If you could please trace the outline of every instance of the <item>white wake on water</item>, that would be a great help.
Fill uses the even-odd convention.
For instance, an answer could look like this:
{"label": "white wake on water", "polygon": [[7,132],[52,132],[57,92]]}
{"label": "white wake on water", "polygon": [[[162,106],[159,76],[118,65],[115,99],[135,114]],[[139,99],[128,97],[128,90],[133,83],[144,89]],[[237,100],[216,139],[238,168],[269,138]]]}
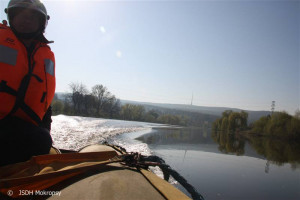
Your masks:
{"label": "white wake on water", "polygon": [[85,117],[73,116],[57,115],[52,117],[53,122],[52,123],[51,135],[53,140],[54,146],[60,149],[66,149],[77,150],[88,145],[103,142],[108,139],[124,133],[135,132],[153,128],[153,124],[143,122],[127,121],[106,119]]}
{"label": "white wake on water", "polygon": [[[105,141],[109,141],[109,143],[120,146],[126,149],[127,152],[138,152],[144,155],[151,155],[152,153],[147,144],[134,140],[135,135],[140,135],[145,134],[151,132],[151,127],[161,127],[166,126],[161,124],[148,123],[144,122],[128,121],[107,119],[86,117],[58,115],[52,117],[51,135],[53,140],[53,146],[60,149],[76,150],[77,151],[82,148],[91,144],[101,143]],[[163,174],[161,170],[157,167],[151,167],[151,170],[160,177],[163,178]],[[116,137],[120,135],[125,133],[132,133],[124,137]],[[171,178],[170,181],[172,184],[176,184],[175,180]]]}

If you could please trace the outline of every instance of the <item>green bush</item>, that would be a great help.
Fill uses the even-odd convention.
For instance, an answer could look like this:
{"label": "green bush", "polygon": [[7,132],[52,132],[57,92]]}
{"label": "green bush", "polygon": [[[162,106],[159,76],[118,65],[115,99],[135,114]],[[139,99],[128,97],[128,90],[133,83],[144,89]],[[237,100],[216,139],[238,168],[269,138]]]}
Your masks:
{"label": "green bush", "polygon": [[281,136],[294,138],[296,137],[300,137],[300,119],[292,116],[285,112],[276,112],[270,116],[264,117],[262,117],[254,123],[252,128],[251,131],[252,132],[264,135],[272,136],[276,136],[283,137]]}
{"label": "green bush", "polygon": [[212,126],[214,132],[218,131],[229,132],[239,130],[245,130],[247,127],[247,123],[248,113],[244,112],[245,111],[237,112],[232,112],[231,110],[227,110],[222,113],[222,118],[215,120]]}

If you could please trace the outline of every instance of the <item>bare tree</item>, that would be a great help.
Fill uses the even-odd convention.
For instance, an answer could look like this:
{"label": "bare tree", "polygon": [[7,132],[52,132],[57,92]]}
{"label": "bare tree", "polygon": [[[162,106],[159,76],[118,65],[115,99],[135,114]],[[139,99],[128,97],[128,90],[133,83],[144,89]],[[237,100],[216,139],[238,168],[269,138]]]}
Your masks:
{"label": "bare tree", "polygon": [[70,86],[71,92],[70,99],[71,97],[71,102],[72,102],[75,113],[81,113],[84,108],[84,96],[88,94],[88,90],[84,84],[80,83],[76,83],[72,82],[69,86]]}
{"label": "bare tree", "polygon": [[97,115],[101,115],[101,113],[105,104],[111,95],[109,91],[108,91],[106,87],[100,84],[101,85],[95,85],[92,89],[92,95],[96,97],[96,113]]}
{"label": "bare tree", "polygon": [[96,99],[93,95],[89,94],[85,95],[84,96],[84,114],[86,114],[88,116],[93,116],[93,115],[95,112]]}
{"label": "bare tree", "polygon": [[114,95],[109,95],[104,104],[104,108],[103,109],[104,111],[107,115],[107,117],[111,118],[115,118],[118,117],[121,109],[120,102]]}

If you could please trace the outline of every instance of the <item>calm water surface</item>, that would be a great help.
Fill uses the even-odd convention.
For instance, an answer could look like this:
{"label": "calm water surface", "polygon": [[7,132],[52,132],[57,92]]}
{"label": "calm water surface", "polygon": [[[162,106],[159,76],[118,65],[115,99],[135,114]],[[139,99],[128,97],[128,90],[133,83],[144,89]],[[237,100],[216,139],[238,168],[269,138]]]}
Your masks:
{"label": "calm water surface", "polygon": [[[295,143],[288,143],[281,141],[258,138],[248,140],[229,134],[215,134],[211,135],[210,131],[203,131],[200,129],[181,129],[158,128],[135,139],[148,144],[149,148],[157,155],[161,157],[173,168],[181,174],[203,195],[205,199],[242,199],[251,200],[256,199],[300,200],[300,147]],[[178,186],[183,192],[184,189]]]}

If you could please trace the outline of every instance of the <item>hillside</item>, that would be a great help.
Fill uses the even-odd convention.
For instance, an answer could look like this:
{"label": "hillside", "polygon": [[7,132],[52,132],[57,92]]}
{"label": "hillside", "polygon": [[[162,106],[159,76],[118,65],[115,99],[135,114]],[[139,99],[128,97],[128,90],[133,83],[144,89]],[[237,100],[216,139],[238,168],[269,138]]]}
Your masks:
{"label": "hillside", "polygon": [[[157,103],[141,102],[125,100],[120,100],[121,104],[122,105],[129,104],[140,105],[144,106],[144,107],[146,111],[153,110],[154,110],[162,114],[167,114],[180,115],[184,114],[188,116],[193,117],[201,118],[201,121],[205,121],[212,122],[216,119],[220,117],[225,110],[231,110],[235,112],[239,112],[243,109],[224,107],[211,107],[199,106],[180,104],[167,104]],[[268,111],[259,111],[243,110],[245,111],[249,114],[248,119],[248,124],[253,122],[259,119],[263,116],[267,116],[271,113]],[[63,100],[64,100],[67,94],[68,93],[56,93],[57,98]]]}
{"label": "hillside", "polygon": [[[183,111],[188,112],[199,113],[207,115],[209,115],[213,118],[216,118],[222,116],[222,113],[226,110],[231,110],[235,112],[239,112],[243,109],[224,107],[214,107],[196,106],[192,105],[176,104],[164,104],[156,103],[140,102],[124,100],[120,100],[122,105],[127,104],[143,105],[147,111],[152,109],[156,110],[160,110],[161,112],[165,112],[169,113],[171,109],[172,110]],[[248,123],[251,123],[259,119],[263,116],[266,116],[271,113],[268,111],[257,111],[243,110],[245,111],[249,114],[248,119]]]}

